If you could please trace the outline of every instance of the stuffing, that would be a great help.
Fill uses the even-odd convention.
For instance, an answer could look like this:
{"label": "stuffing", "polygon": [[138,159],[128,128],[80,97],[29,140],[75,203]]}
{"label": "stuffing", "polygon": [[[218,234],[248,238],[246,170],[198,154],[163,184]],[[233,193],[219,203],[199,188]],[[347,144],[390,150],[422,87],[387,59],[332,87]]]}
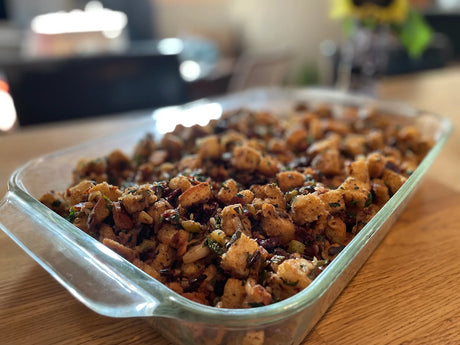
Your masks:
{"label": "stuffing", "polygon": [[[341,251],[403,185],[432,146],[432,141],[413,126],[397,126],[375,110],[371,112],[349,106],[338,109],[322,104],[295,107],[290,113],[280,116],[272,112],[240,109],[225,112],[221,118],[212,121],[206,126],[178,127],[158,140],[149,134],[138,142],[131,156],[117,149],[100,158],[83,158],[76,163],[69,187],[65,190],[45,192],[39,200],[74,225],[177,293],[197,303],[224,308],[253,308],[268,305],[290,297],[305,288]],[[234,339],[235,343],[251,345],[263,344],[267,336],[264,332],[255,330]]]}

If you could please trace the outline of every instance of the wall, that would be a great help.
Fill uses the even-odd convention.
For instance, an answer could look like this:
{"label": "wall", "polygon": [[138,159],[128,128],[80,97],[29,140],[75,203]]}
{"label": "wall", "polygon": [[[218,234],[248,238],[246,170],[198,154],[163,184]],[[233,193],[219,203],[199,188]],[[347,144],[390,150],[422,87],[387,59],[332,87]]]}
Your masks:
{"label": "wall", "polygon": [[225,53],[231,54],[238,49],[238,45],[235,26],[231,14],[231,0],[151,0],[154,6],[155,12],[155,25],[157,34],[161,37],[174,37],[192,34],[204,35],[218,41]]}
{"label": "wall", "polygon": [[[198,34],[205,35],[217,41],[225,54],[231,54],[241,49],[252,51],[265,50],[277,47],[286,47],[294,53],[294,71],[305,64],[314,65],[321,62],[319,58],[319,45],[324,39],[341,40],[341,25],[328,18],[329,1],[325,0],[151,0],[154,10],[154,24],[156,34],[160,37],[171,37],[189,34]],[[70,9],[76,4],[81,5],[86,0],[8,0],[22,25],[35,14],[50,11]]]}
{"label": "wall", "polygon": [[[319,45],[324,39],[340,40],[342,36],[341,25],[328,17],[329,1],[322,0],[181,0],[153,0],[156,7],[156,13],[158,32],[164,36],[171,36],[189,30],[206,32],[223,37],[233,35],[240,41],[243,49],[251,51],[265,50],[277,47],[284,47],[290,49],[294,54],[293,70],[297,70],[305,64],[315,65],[321,62],[319,56]],[[231,39],[227,38],[227,43],[231,44]]]}
{"label": "wall", "polygon": [[29,27],[31,19],[37,15],[52,12],[63,10],[67,11],[73,9],[73,0],[7,0],[6,2],[7,8],[11,14],[13,18],[14,24],[21,28],[25,29]]}
{"label": "wall", "polygon": [[338,42],[342,36],[340,24],[330,19],[328,15],[329,9],[329,1],[305,0],[254,0],[250,1],[236,0],[233,7],[235,16],[239,18],[245,48],[252,50],[262,50],[271,47],[285,47],[295,54],[293,65],[291,79],[295,79],[299,69],[306,65],[313,66],[320,64],[319,47],[321,42],[328,38]]}

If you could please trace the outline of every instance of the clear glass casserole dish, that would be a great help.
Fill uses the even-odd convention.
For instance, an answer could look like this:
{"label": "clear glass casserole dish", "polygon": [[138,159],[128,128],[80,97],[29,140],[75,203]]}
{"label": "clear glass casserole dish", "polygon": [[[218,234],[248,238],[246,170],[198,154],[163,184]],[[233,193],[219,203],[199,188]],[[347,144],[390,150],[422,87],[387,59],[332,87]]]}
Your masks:
{"label": "clear glass casserole dish", "polygon": [[[440,116],[416,110],[407,105],[329,90],[313,89],[257,89],[212,100],[204,100],[182,106],[159,109],[142,126],[33,160],[15,172],[10,179],[8,192],[0,204],[0,227],[20,246],[79,300],[95,312],[112,317],[138,317],[144,319],[169,340],[178,344],[299,344],[322,316],[381,241],[401,213],[447,139],[452,129],[449,121]],[[115,149],[131,152],[135,145],[146,133],[153,132],[158,137],[179,123],[187,125],[204,124],[210,119],[219,117],[223,111],[242,107],[257,110],[267,110],[279,113],[288,112],[297,102],[328,103],[339,109],[344,106],[372,107],[393,115],[396,122],[415,125],[423,134],[432,138],[435,144],[404,185],[316,279],[305,289],[291,298],[264,307],[245,309],[223,309],[205,306],[186,299],[152,278],[76,227],[40,203],[37,199],[48,190],[64,190],[70,183],[72,170],[77,160],[84,157],[95,158],[108,153]]]}

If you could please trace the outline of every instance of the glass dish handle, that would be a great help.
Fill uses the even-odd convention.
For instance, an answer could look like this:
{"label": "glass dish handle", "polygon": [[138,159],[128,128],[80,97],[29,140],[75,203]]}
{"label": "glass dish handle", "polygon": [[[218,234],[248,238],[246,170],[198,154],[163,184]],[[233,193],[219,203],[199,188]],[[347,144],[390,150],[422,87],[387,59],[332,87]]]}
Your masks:
{"label": "glass dish handle", "polygon": [[[171,302],[158,287],[160,283],[146,275],[139,275],[138,269],[103,245],[75,228],[69,223],[69,229],[64,229],[51,221],[43,222],[43,217],[50,218],[61,217],[51,211],[46,215],[38,214],[34,208],[34,199],[25,201],[13,192],[8,192],[4,199],[0,201],[0,228],[57,280],[74,296],[92,310],[100,314],[113,317],[171,316],[169,311],[179,308],[169,305]],[[103,254],[93,255],[91,250],[95,245]],[[54,224],[46,226],[41,224]]]}

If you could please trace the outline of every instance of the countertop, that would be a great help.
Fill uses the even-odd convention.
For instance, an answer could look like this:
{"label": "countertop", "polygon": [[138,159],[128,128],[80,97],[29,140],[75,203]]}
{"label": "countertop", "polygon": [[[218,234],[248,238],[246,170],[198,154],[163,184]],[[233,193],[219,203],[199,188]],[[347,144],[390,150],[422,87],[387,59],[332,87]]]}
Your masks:
{"label": "countertop", "polygon": [[[451,67],[446,69],[388,78],[383,81],[378,93],[381,97],[402,100],[416,107],[444,115],[452,121],[455,128],[453,134],[430,170],[407,208],[381,244],[305,340],[303,344],[325,345],[354,344],[460,344],[460,171],[460,116],[459,111],[460,67]],[[0,343],[12,345],[23,344],[144,344],[165,345],[169,343],[142,321],[135,319],[114,319],[98,315],[79,302],[0,230]],[[108,119],[104,118],[30,127],[0,137],[0,195],[5,195],[8,177],[18,167],[32,158],[134,125],[143,117],[126,115]]]}

